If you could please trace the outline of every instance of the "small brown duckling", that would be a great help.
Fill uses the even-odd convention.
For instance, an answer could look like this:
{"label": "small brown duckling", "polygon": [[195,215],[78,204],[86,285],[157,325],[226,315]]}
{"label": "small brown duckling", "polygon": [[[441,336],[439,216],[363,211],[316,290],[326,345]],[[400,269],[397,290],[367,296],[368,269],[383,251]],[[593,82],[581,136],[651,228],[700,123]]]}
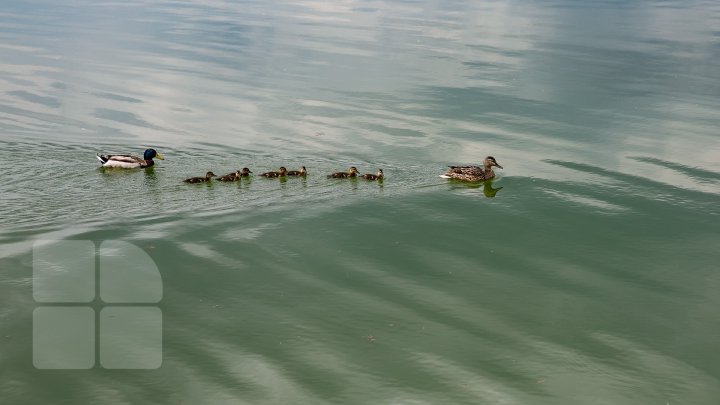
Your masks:
{"label": "small brown duckling", "polygon": [[367,180],[382,180],[384,177],[383,171],[382,169],[378,169],[378,172],[375,174],[365,174],[361,176],[363,178]]}
{"label": "small brown duckling", "polygon": [[240,171],[239,172],[239,177],[249,177],[249,174],[253,173],[249,168],[245,167]]}
{"label": "small brown duckling", "polygon": [[195,177],[184,180],[184,182],[189,183],[201,183],[210,182],[211,178],[216,176],[212,171],[208,171],[205,176],[206,177]]}
{"label": "small brown duckling", "polygon": [[218,181],[227,182],[231,182],[238,181],[240,177],[241,173],[242,172],[238,170],[238,171],[221,176],[217,178]]}
{"label": "small brown duckling", "polygon": [[357,177],[358,172],[357,168],[353,166],[353,167],[350,168],[349,172],[336,172],[331,174],[326,177],[330,178],[353,178]]}
{"label": "small brown duckling", "polygon": [[292,170],[294,171],[289,171],[285,174],[288,176],[306,176],[307,174],[307,172],[305,166],[301,166],[301,169],[298,171]]}
{"label": "small brown duckling", "polygon": [[278,171],[273,171],[260,174],[260,176],[271,178],[282,177],[286,176],[287,172],[287,169],[283,166],[281,167],[280,167]]}

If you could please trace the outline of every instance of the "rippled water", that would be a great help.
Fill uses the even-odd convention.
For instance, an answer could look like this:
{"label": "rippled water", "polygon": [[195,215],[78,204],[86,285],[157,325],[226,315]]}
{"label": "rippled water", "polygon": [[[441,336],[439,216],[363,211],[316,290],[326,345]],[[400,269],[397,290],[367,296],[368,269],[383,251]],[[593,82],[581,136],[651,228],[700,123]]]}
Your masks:
{"label": "rippled water", "polygon": [[[0,197],[0,397],[3,403],[298,403],[717,404],[720,400],[719,307],[720,175],[720,4],[708,1],[518,1],[464,2],[406,1],[269,2],[251,1],[40,1],[0,4],[0,165],[4,173]],[[163,365],[157,370],[37,370],[32,362],[32,243],[41,239],[124,240],[139,246],[153,258],[163,277]],[[211,170],[221,175],[247,166],[257,173],[281,166],[309,168],[309,178],[281,181],[258,178],[233,184],[187,185],[181,180]],[[479,163],[489,153],[505,168],[491,184],[465,185],[438,178],[448,163]],[[95,152],[140,152],[153,146],[167,158],[146,171],[99,170]],[[383,167],[385,182],[327,180],[324,175],[355,165],[365,174]]]}

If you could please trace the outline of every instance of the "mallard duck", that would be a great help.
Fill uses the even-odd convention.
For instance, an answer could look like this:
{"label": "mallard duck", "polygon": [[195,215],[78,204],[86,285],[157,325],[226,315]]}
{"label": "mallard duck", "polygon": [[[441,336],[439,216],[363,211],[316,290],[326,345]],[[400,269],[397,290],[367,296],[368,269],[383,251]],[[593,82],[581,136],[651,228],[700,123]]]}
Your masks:
{"label": "mallard duck", "polygon": [[287,171],[286,175],[289,176],[306,176],[307,174],[307,172],[305,166],[301,166],[301,169],[298,171],[292,170],[294,171]]}
{"label": "mallard duck", "polygon": [[115,168],[146,168],[154,165],[153,157],[164,161],[164,158],[161,154],[157,153],[155,149],[145,149],[143,158],[132,155],[114,155],[98,154],[96,155],[98,159],[102,163],[102,167]]}
{"label": "mallard duck", "polygon": [[450,168],[442,177],[456,179],[466,181],[484,181],[496,177],[491,167],[496,166],[501,169],[504,168],[497,163],[494,157],[489,156],[484,159],[483,163],[484,167],[474,166],[449,166]]}
{"label": "mallard duck", "polygon": [[245,167],[239,172],[239,177],[249,177],[249,174],[253,173],[249,168]]}
{"label": "mallard duck", "polygon": [[219,181],[226,182],[232,182],[237,181],[239,180],[242,173],[238,169],[238,171],[221,176],[217,177],[218,182]]}
{"label": "mallard duck", "polygon": [[287,169],[283,166],[281,167],[280,167],[278,171],[272,171],[260,174],[260,176],[271,178],[282,177],[286,176],[287,172]]}
{"label": "mallard duck", "polygon": [[189,183],[201,183],[210,182],[211,178],[216,176],[212,171],[208,171],[205,176],[206,177],[195,177],[184,180],[184,182]]}
{"label": "mallard duck", "polygon": [[330,178],[353,178],[357,177],[358,172],[357,168],[353,166],[348,172],[336,172],[331,174],[326,177]]}
{"label": "mallard duck", "polygon": [[382,169],[378,169],[378,172],[375,174],[365,174],[361,176],[363,178],[369,180],[382,180],[384,177],[383,171]]}

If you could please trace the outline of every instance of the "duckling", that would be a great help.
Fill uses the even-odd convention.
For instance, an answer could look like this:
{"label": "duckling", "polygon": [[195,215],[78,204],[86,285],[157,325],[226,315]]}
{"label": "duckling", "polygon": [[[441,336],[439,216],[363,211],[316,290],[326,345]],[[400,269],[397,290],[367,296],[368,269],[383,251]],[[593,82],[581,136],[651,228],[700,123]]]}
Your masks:
{"label": "duckling", "polygon": [[184,180],[184,182],[189,183],[201,183],[210,182],[211,178],[216,176],[212,171],[208,171],[205,176],[206,177],[195,177]]}
{"label": "duckling", "polygon": [[113,168],[145,168],[153,166],[154,164],[153,158],[164,160],[163,156],[157,153],[155,149],[146,149],[142,158],[128,154],[124,155],[96,154],[97,159],[101,162],[102,167]]}
{"label": "duckling", "polygon": [[349,172],[336,172],[331,174],[326,177],[330,178],[356,178],[358,173],[358,169],[354,166],[350,168]]}
{"label": "duckling", "polygon": [[271,178],[282,177],[286,176],[287,172],[287,169],[283,166],[279,168],[279,171],[273,171],[260,174],[260,176]]}
{"label": "duckling", "polygon": [[496,161],[494,157],[488,155],[483,162],[484,167],[474,166],[448,166],[451,168],[442,176],[440,177],[456,179],[466,181],[484,181],[496,177],[491,167],[495,166],[503,169]]}
{"label": "duckling", "polygon": [[373,180],[371,181],[378,180],[382,180],[384,177],[383,171],[382,169],[378,169],[378,172],[375,174],[365,174],[361,176],[363,178],[367,180]]}
{"label": "duckling", "polygon": [[217,178],[218,181],[227,182],[232,182],[237,181],[239,180],[241,175],[241,171],[238,170],[238,171],[221,176]]}
{"label": "duckling", "polygon": [[245,167],[239,172],[239,177],[249,177],[249,174],[253,173],[249,168]]}
{"label": "duckling", "polygon": [[307,172],[305,166],[301,166],[301,169],[298,171],[292,170],[294,171],[289,171],[285,174],[288,176],[306,176],[307,174]]}

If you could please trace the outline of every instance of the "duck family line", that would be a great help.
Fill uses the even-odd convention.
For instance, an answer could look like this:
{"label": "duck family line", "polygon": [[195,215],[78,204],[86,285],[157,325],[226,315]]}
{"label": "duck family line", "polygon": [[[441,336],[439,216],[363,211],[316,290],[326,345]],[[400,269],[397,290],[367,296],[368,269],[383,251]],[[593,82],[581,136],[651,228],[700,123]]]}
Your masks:
{"label": "duck family line", "polygon": [[[104,168],[120,168],[124,169],[145,168],[154,166],[154,159],[164,160],[163,156],[154,149],[146,149],[142,157],[126,154],[121,155],[113,154],[96,154]],[[487,156],[483,162],[483,166],[449,166],[449,170],[439,177],[471,182],[477,182],[491,179],[495,177],[492,167],[504,168],[492,156]],[[222,182],[231,182],[238,181],[245,177],[249,177],[253,172],[246,167],[231,173],[220,176],[215,175],[212,171],[208,171],[205,176],[188,178],[184,183],[209,183],[213,178]],[[353,166],[349,170],[331,173],[326,177],[339,179],[348,178],[361,178],[371,181],[382,181],[384,177],[383,169],[379,169],[375,174],[360,174],[357,168]],[[304,165],[298,170],[288,171],[283,165],[276,171],[266,172],[258,175],[266,178],[299,177],[307,177],[307,171]]]}

